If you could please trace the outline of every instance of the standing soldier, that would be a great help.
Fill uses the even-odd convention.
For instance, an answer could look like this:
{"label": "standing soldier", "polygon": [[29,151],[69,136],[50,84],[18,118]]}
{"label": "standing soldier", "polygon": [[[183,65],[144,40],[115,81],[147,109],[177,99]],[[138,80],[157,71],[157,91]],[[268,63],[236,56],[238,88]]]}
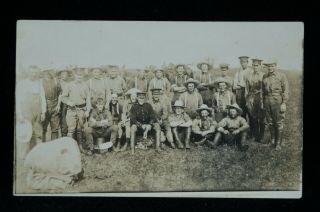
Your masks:
{"label": "standing soldier", "polygon": [[256,142],[262,142],[264,135],[265,126],[264,119],[265,116],[263,108],[262,91],[262,80],[264,74],[260,71],[261,65],[262,60],[258,59],[252,59],[252,71],[247,74],[245,78],[246,88],[246,103],[247,107],[251,131],[252,136],[254,137]]}
{"label": "standing soldier", "polygon": [[131,147],[131,151],[134,155],[134,151],[136,139],[136,134],[138,130],[143,130],[144,132],[144,136],[143,134],[144,139],[147,139],[147,135],[149,131],[153,128],[156,134],[156,143],[155,148],[158,153],[162,151],[160,147],[160,139],[161,131],[159,123],[157,121],[156,115],[152,107],[149,103],[145,102],[146,94],[145,92],[140,92],[138,93],[137,94],[138,100],[137,104],[133,105],[130,111],[131,137],[131,143],[130,141]]}
{"label": "standing soldier", "polygon": [[185,108],[183,102],[179,100],[177,100],[173,106],[172,105],[174,113],[171,114],[168,119],[169,122],[172,130],[173,135],[179,149],[185,148],[184,147],[181,141],[182,140],[179,134],[183,132],[183,137],[185,141],[185,147],[186,149],[190,149],[190,140],[192,124],[192,121],[190,117],[184,110]]}
{"label": "standing soldier", "polygon": [[[67,105],[61,101],[60,106],[61,104],[60,114],[60,118],[61,136],[63,137],[67,136],[68,130],[66,119],[67,109]],[[63,92],[66,88],[67,83],[69,83],[70,77],[70,71],[66,69],[64,69],[57,72],[57,73],[59,80],[60,85],[63,93]]]}
{"label": "standing soldier", "polygon": [[170,125],[168,121],[168,114],[169,116],[168,108],[160,101],[161,89],[155,88],[153,89],[151,89],[152,95],[152,99],[150,102],[151,106],[152,106],[159,124],[161,128],[163,128],[165,132],[166,138],[170,146],[171,146],[174,150],[175,146],[173,142],[173,136],[172,134]]}
{"label": "standing soldier", "polygon": [[109,92],[110,92],[107,86],[106,80],[103,77],[103,73],[101,69],[99,68],[94,68],[90,70],[92,77],[86,81],[88,87],[89,87],[91,99],[91,103],[93,107],[95,107],[96,101],[98,98],[102,98],[106,103],[108,101],[107,96],[110,96]]}
{"label": "standing soldier", "polygon": [[210,107],[212,107],[212,99],[213,93],[209,86],[209,84],[213,83],[213,78],[211,72],[210,74],[210,70],[212,70],[212,65],[208,64],[210,63],[203,62],[196,65],[200,69],[200,71],[196,78],[199,82],[200,83],[197,88],[203,99],[203,103]]}
{"label": "standing soldier", "polygon": [[236,96],[236,100],[240,107],[242,108],[243,112],[242,116],[245,118],[247,118],[247,112],[245,94],[245,88],[246,84],[245,81],[245,77],[250,71],[249,67],[248,66],[248,56],[241,56],[239,57],[241,68],[235,73],[233,81],[233,85],[232,89]]}
{"label": "standing soldier", "polygon": [[215,111],[215,118],[218,123],[224,118],[228,115],[227,106],[228,105],[236,103],[235,95],[228,89],[231,85],[227,79],[222,77],[219,77],[213,84],[213,85],[218,91],[214,93],[213,98],[213,102],[212,104]]}
{"label": "standing soldier", "polygon": [[107,82],[107,86],[108,86],[110,90],[109,95],[107,99],[110,100],[111,93],[116,93],[118,97],[119,102],[123,103],[124,99],[124,95],[127,89],[126,83],[124,79],[120,76],[119,69],[117,66],[109,66],[109,77],[106,82]]}
{"label": "standing soldier", "polygon": [[169,102],[168,99],[170,91],[171,85],[167,78],[165,77],[164,76],[164,70],[162,69],[156,69],[155,72],[155,76],[152,80],[151,78],[149,85],[148,90],[149,97],[153,96],[151,90],[154,89],[160,89],[161,93],[161,98],[159,98],[165,102]]}
{"label": "standing soldier", "polygon": [[[220,71],[221,73],[219,77],[222,78],[224,78],[226,82],[227,82],[231,85],[233,80],[232,77],[230,77],[227,73],[229,69],[229,64],[220,64],[219,67],[220,67]],[[230,87],[231,89],[231,86]]]}
{"label": "standing soldier", "polygon": [[39,73],[40,69],[36,66],[30,66],[28,70],[29,74],[28,78],[21,81],[17,84],[16,97],[16,113],[17,121],[22,121],[27,120],[31,122],[32,126],[32,136],[30,144],[27,143],[28,146],[21,147],[23,148],[21,157],[24,158],[28,152],[33,146],[37,144],[42,143],[42,122],[44,121],[47,107],[46,104],[45,94],[43,86],[41,80],[39,80]]}
{"label": "standing soldier", "polygon": [[187,89],[187,91],[180,95],[179,100],[181,100],[184,104],[186,112],[192,119],[196,118],[197,115],[196,110],[203,104],[203,100],[201,95],[196,90],[197,85],[198,87],[199,82],[190,78],[184,84],[184,85]]}
{"label": "standing soldier", "polygon": [[176,76],[171,79],[171,88],[174,94],[172,100],[171,99],[171,104],[174,104],[176,100],[178,100],[181,94],[185,92],[187,90],[185,86],[184,85],[185,82],[187,81],[188,77],[185,73],[186,66],[182,64],[177,64],[175,68],[176,72]]}
{"label": "standing soldier", "polygon": [[67,106],[67,112],[66,119],[68,128],[68,132],[67,136],[75,138],[78,142],[80,148],[82,151],[83,137],[83,131],[86,120],[89,116],[91,108],[90,93],[89,88],[83,80],[84,72],[80,69],[76,68],[73,72],[75,77],[75,80],[67,84],[66,88],[63,92],[62,96],[62,100]]}
{"label": "standing soldier", "polygon": [[206,105],[204,104],[199,107],[201,108],[197,109],[198,114],[199,112],[200,118],[196,119],[193,120],[192,129],[193,135],[194,133],[194,138],[197,142],[194,143],[198,145],[199,145],[206,142],[207,141],[213,141],[214,139],[214,134],[216,130],[217,124],[217,123],[212,116],[213,110]]}
{"label": "standing soldier", "polygon": [[128,87],[129,89],[134,88],[138,89],[144,92],[148,92],[148,88],[149,82],[150,81],[147,77],[147,73],[146,70],[143,70],[141,69],[137,71],[137,73],[132,80],[129,80],[128,85]]}
{"label": "standing soldier", "polygon": [[46,111],[46,115],[45,119],[43,123],[43,142],[46,142],[46,134],[49,123],[50,123],[51,135],[51,140],[57,139],[59,136],[60,117],[59,116],[62,90],[61,86],[57,79],[54,75],[54,70],[45,69],[42,73],[43,74],[42,83],[44,88],[46,100],[47,109]]}
{"label": "standing soldier", "polygon": [[276,69],[276,65],[275,61],[270,63],[263,64],[268,67],[268,73],[263,76],[262,84],[263,106],[265,110],[266,114],[266,120],[270,130],[271,140],[271,144],[275,145],[276,149],[279,150],[281,149],[281,146],[283,134],[283,127],[286,109],[286,105],[289,97],[289,87],[286,76],[282,73],[278,72]]}
{"label": "standing soldier", "polygon": [[223,142],[229,145],[237,144],[236,145],[239,151],[247,151],[248,147],[248,145],[243,145],[243,144],[246,140],[247,133],[246,132],[249,128],[249,126],[245,119],[241,117],[242,109],[236,104],[232,104],[234,105],[228,105],[227,107],[228,111],[229,109],[228,116],[224,118],[219,122],[217,131],[218,131],[215,136],[213,143],[209,143],[212,148],[216,148],[219,143],[221,138],[222,138]]}

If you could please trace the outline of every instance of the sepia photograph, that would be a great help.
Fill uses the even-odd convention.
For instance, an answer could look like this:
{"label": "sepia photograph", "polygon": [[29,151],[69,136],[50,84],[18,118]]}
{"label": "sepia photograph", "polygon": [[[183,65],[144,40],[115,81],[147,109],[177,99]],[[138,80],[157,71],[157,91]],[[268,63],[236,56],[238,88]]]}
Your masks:
{"label": "sepia photograph", "polygon": [[303,124],[303,80],[304,24],[300,22],[209,22],[135,21],[96,21],[18,20],[17,24],[16,45],[16,64],[14,158],[13,194],[19,196],[97,196],[184,197],[301,198],[303,185],[302,180]]}

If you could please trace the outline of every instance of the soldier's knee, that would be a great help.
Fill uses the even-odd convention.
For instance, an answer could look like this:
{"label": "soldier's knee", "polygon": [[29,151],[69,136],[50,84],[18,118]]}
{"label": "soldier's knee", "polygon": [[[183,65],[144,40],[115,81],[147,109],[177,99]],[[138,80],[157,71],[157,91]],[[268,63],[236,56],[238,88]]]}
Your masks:
{"label": "soldier's knee", "polygon": [[90,127],[86,127],[85,126],[84,131],[86,134],[91,134],[93,131],[94,130]]}
{"label": "soldier's knee", "polygon": [[137,125],[132,125],[131,128],[131,132],[136,132],[137,130]]}
{"label": "soldier's knee", "polygon": [[112,125],[111,127],[111,131],[118,131],[119,128],[118,125]]}
{"label": "soldier's knee", "polygon": [[155,131],[160,131],[161,129],[160,125],[158,123],[154,123],[156,124],[153,124],[153,127]]}

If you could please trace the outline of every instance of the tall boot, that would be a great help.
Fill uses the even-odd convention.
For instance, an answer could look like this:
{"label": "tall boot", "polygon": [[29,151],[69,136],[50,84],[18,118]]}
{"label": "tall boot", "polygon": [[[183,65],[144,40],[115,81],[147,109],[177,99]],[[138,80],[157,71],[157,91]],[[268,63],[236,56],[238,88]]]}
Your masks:
{"label": "tall boot", "polygon": [[190,149],[190,141],[191,131],[191,127],[188,127],[186,131],[185,146],[186,149]]}
{"label": "tall boot", "polygon": [[179,135],[177,129],[178,128],[173,128],[172,131],[173,135],[178,146],[178,150],[179,149],[185,148],[184,147],[179,137]]}
{"label": "tall boot", "polygon": [[54,140],[58,138],[59,136],[58,131],[54,132],[52,132],[51,135],[51,140]]}
{"label": "tall boot", "polygon": [[270,132],[270,145],[273,146],[275,145],[275,128],[273,126],[269,126]]}
{"label": "tall boot", "polygon": [[283,130],[278,128],[276,130],[276,150],[281,150],[282,140],[283,134]]}
{"label": "tall boot", "polygon": [[46,131],[43,131],[42,134],[42,142],[45,143],[46,141]]}
{"label": "tall boot", "polygon": [[244,141],[245,142],[247,135],[247,133],[246,132],[242,132],[239,139],[237,140],[237,144],[238,150],[242,152],[247,151],[249,146],[247,145],[243,145]]}
{"label": "tall boot", "polygon": [[85,151],[83,147],[83,142],[82,131],[81,130],[77,130],[77,134],[76,135],[77,139],[76,139],[81,153],[85,153]]}
{"label": "tall boot", "polygon": [[131,149],[131,153],[134,154],[135,148],[136,133],[131,133],[130,143]]}
{"label": "tall boot", "polygon": [[160,143],[161,137],[160,139],[161,135],[161,130],[160,129],[156,131],[156,148],[155,148],[157,153],[160,153],[162,151],[160,147]]}
{"label": "tall boot", "polygon": [[121,147],[120,151],[125,151],[126,150],[128,145],[130,142],[130,138],[126,138],[124,145]]}

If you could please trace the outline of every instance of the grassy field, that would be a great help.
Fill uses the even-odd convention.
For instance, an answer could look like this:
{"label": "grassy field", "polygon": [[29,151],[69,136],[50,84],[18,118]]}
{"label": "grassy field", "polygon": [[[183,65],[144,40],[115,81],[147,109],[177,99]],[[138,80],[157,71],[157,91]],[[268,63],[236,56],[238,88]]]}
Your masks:
{"label": "grassy field", "polygon": [[[264,144],[257,144],[251,140],[247,140],[250,149],[246,152],[238,152],[232,147],[222,146],[215,150],[209,148],[205,146],[196,146],[192,144],[190,151],[166,148],[162,154],[157,154],[153,149],[143,150],[137,150],[135,155],[131,155],[129,151],[117,153],[111,152],[105,155],[82,156],[85,179],[62,191],[54,191],[58,193],[75,192],[109,192],[132,191],[211,191],[234,190],[299,190],[301,181],[302,159],[302,116],[302,95],[303,89],[301,73],[285,71],[290,85],[290,95],[285,123],[284,146],[281,151],[277,151]],[[17,176],[16,193],[37,192],[28,190],[25,185],[26,170],[22,170]],[[266,139],[269,137],[267,132]]]}

